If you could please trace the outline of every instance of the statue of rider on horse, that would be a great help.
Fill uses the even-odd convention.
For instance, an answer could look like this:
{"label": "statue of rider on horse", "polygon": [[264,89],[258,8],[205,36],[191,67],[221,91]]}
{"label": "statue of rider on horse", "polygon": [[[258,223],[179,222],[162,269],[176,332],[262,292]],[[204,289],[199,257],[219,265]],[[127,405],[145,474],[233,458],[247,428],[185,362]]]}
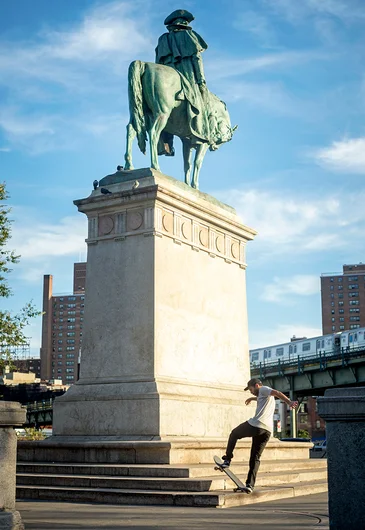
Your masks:
{"label": "statue of rider on horse", "polygon": [[[231,127],[226,105],[207,89],[201,54],[208,47],[202,37],[191,28],[190,23],[194,18],[192,14],[185,10],[179,9],[170,14],[164,21],[168,31],[159,38],[156,50],[156,64],[137,61],[131,63],[128,76],[130,113],[131,117],[127,129],[127,149],[125,157],[125,169],[132,169],[132,139],[137,135],[139,147],[144,153],[148,133],[151,150],[151,167],[159,169],[157,155],[174,156],[173,140],[175,135],[181,138],[183,145],[185,182],[193,187],[198,189],[198,177],[201,164],[207,149],[216,150],[220,144],[230,140],[235,129]],[[196,152],[192,177],[190,182],[191,163],[190,159],[193,148]]]}

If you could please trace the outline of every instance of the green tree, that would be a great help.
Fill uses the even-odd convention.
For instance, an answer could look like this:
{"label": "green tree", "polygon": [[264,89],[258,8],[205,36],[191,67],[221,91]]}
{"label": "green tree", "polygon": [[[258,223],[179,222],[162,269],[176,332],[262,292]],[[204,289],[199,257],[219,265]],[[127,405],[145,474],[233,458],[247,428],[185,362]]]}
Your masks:
{"label": "green tree", "polygon": [[[31,301],[26,304],[19,312],[15,314],[7,310],[0,310],[0,370],[3,370],[4,365],[11,364],[11,349],[27,342],[24,332],[25,327],[28,325],[31,319],[41,314],[35,307]],[[12,295],[12,291],[8,283],[7,276],[12,270],[11,266],[18,263],[20,258],[14,251],[7,248],[8,241],[11,239],[11,225],[12,221],[8,218],[11,209],[5,202],[9,197],[7,193],[5,183],[0,183],[0,299],[4,298],[8,298]]]}

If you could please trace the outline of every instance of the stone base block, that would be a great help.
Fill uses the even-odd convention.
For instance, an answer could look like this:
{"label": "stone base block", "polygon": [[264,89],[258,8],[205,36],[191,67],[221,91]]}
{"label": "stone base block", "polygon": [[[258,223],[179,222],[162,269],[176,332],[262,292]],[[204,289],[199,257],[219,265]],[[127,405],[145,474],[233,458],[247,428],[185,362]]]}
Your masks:
{"label": "stone base block", "polygon": [[17,511],[0,511],[0,530],[24,530],[24,526],[19,512]]}
{"label": "stone base block", "polygon": [[56,399],[54,407],[53,435],[52,440],[57,441],[59,436],[72,438],[81,436],[87,439],[112,440],[162,440],[166,438],[181,437],[192,440],[207,438],[224,438],[237,425],[254,415],[254,405],[247,407],[243,404],[247,396],[240,388],[229,388],[219,385],[190,384],[177,381],[151,381],[140,383],[84,384],[80,383],[73,385],[65,395]]}

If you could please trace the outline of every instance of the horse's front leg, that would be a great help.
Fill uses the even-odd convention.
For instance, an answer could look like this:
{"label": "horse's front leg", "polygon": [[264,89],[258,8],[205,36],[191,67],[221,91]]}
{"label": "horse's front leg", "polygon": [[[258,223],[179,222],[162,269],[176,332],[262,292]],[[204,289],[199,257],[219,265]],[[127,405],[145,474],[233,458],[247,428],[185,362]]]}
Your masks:
{"label": "horse's front leg", "polygon": [[165,127],[169,118],[169,114],[158,114],[155,118],[153,123],[149,130],[149,134],[151,157],[151,168],[161,171],[160,170],[158,159],[158,143],[161,133]]}
{"label": "horse's front leg", "polygon": [[199,189],[199,175],[201,167],[203,160],[208,148],[208,143],[203,143],[198,145],[196,149],[196,153],[194,161],[194,166],[193,173],[192,182],[191,186],[196,189]]}
{"label": "horse's front leg", "polygon": [[185,183],[190,186],[191,185],[190,181],[191,165],[191,156],[192,150],[191,143],[189,140],[185,139],[182,138],[183,150],[184,169],[185,177]]}
{"label": "horse's front leg", "polygon": [[136,132],[131,122],[127,126],[126,146],[126,150],[124,158],[125,160],[125,165],[124,169],[129,170],[135,169],[133,168],[132,159],[132,147],[133,141],[136,136]]}

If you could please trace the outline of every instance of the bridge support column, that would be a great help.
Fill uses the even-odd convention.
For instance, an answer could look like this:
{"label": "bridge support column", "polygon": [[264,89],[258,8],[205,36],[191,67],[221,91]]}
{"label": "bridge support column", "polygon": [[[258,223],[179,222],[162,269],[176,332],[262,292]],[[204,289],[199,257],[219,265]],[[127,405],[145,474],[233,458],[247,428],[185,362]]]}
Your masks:
{"label": "bridge support column", "polygon": [[318,398],[318,413],[326,422],[328,468],[329,504],[330,530],[357,530],[364,527],[364,515],[365,495],[364,491],[365,467],[365,388],[361,387],[356,388],[341,388],[326,390],[324,397]]}
{"label": "bridge support column", "polygon": [[[295,409],[291,409],[290,412],[290,426],[291,436],[292,438],[296,438],[298,437],[297,418],[297,412]],[[293,390],[291,390],[290,393],[290,400],[293,401],[295,400],[295,395]]]}
{"label": "bridge support column", "polygon": [[25,422],[26,412],[19,403],[7,402],[0,402],[0,460],[1,464],[0,469],[0,526],[1,530],[24,530],[24,526],[21,519],[19,512],[15,510],[16,461],[17,436],[14,430],[14,426],[22,426]]}

